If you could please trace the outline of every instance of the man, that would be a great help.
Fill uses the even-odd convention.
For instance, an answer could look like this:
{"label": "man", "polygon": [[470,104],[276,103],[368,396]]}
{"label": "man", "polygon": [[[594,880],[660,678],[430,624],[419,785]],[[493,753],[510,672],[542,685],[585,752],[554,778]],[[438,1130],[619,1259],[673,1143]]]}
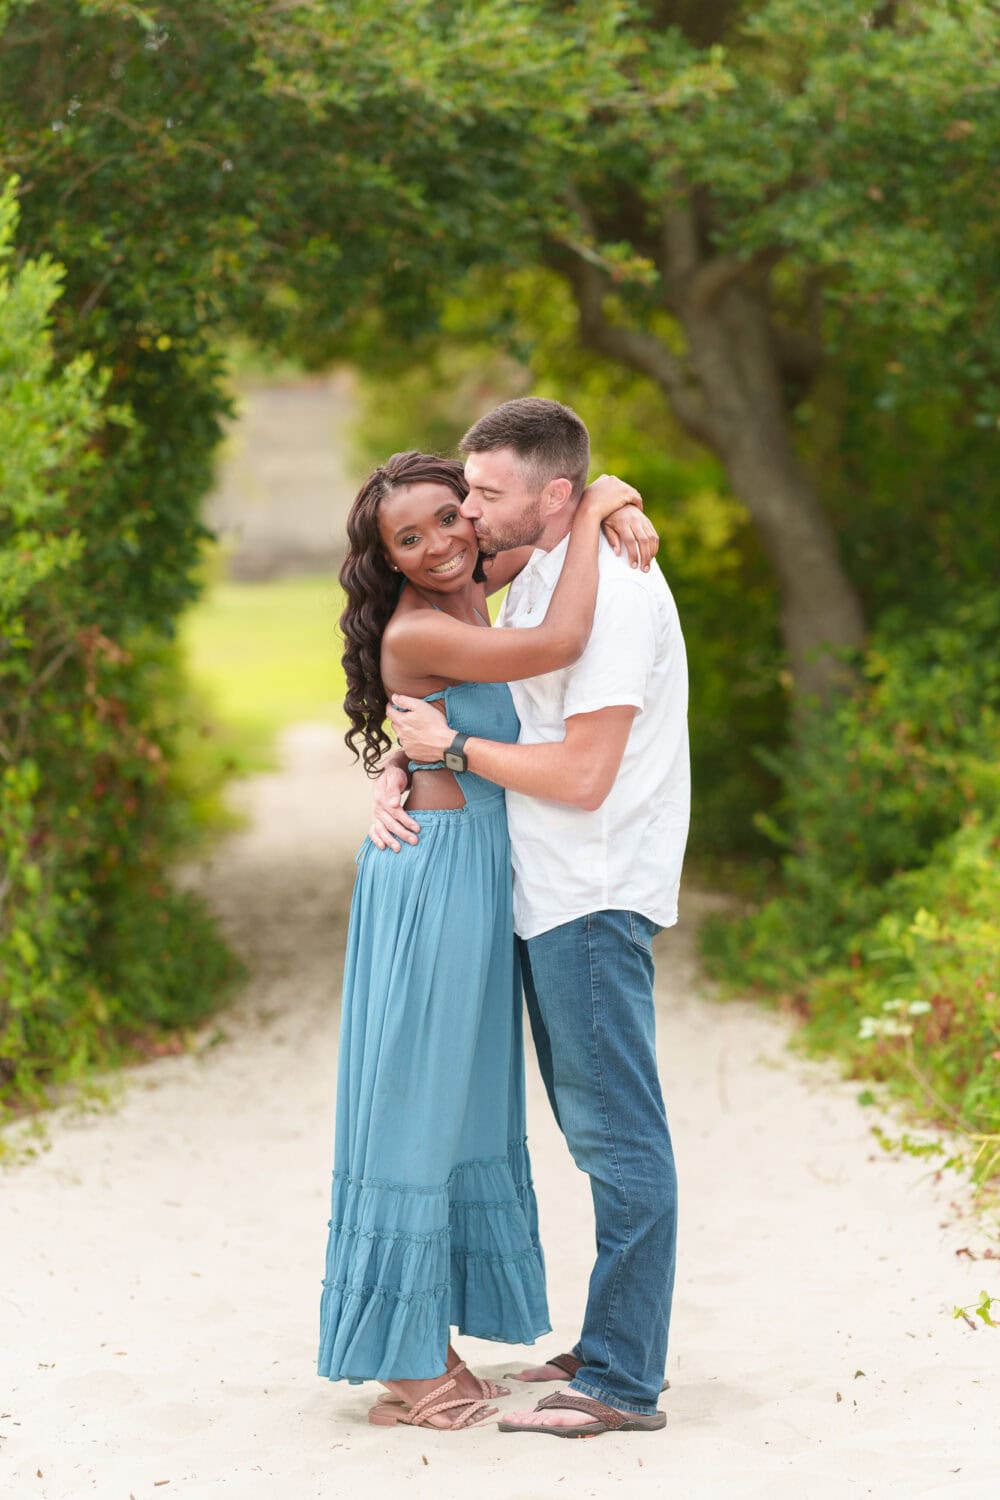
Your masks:
{"label": "man", "polygon": [[[591,1180],[599,1243],[581,1336],[571,1355],[528,1374],[541,1379],[573,1374],[567,1391],[499,1424],[504,1431],[541,1431],[560,1436],[664,1426],[656,1406],[664,1371],[675,1265],[676,1175],[656,1065],[651,938],[673,922],[689,817],[686,658],[676,607],[658,567],[634,569],[602,539],[594,627],[583,656],[571,667],[510,685],[522,727],[517,746],[471,738],[459,744],[434,707],[398,696],[389,711],[404,750],[418,761],[439,759],[445,749],[464,756],[468,770],[506,787],[514,877],[514,914],[531,1027],[549,1100],[575,1161]],[[585,426],[569,408],[534,397],[507,402],[475,424],[462,440],[470,491],[461,509],[473,522],[485,555],[532,544],[533,556],[512,584],[498,623],[528,629],[543,617],[564,560],[573,513],[588,479],[589,441]],[[418,828],[399,806],[400,772],[387,772],[375,801],[379,841],[390,845]]]}

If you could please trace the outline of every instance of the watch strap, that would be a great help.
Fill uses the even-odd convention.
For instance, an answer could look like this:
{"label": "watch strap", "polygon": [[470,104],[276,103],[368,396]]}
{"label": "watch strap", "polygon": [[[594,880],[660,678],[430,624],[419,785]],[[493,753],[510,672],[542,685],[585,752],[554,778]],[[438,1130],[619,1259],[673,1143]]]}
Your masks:
{"label": "watch strap", "polygon": [[445,766],[454,771],[467,771],[467,763],[464,751],[469,735],[458,732],[444,753]]}

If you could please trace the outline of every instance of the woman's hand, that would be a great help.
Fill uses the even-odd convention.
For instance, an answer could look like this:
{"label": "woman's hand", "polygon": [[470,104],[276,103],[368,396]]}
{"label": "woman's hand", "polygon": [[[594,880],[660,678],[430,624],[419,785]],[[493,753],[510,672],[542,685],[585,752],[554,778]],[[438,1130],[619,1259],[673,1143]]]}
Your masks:
{"label": "woman's hand", "polygon": [[377,848],[400,852],[400,840],[416,845],[419,825],[402,807],[402,797],[410,784],[407,771],[400,765],[388,764],[375,783],[374,820],[369,831],[369,837]]}
{"label": "woman's hand", "polygon": [[598,519],[602,521],[623,506],[633,505],[642,510],[642,498],[637,490],[617,477],[604,474],[587,486],[580,500],[580,510],[597,514]]}
{"label": "woman's hand", "polygon": [[421,699],[393,693],[386,712],[395,729],[400,746],[412,761],[431,763],[441,760],[444,752],[454,739],[455,733],[439,710]]}
{"label": "woman's hand", "polygon": [[602,530],[616,554],[621,555],[623,550],[632,568],[639,567],[646,572],[659,547],[659,536],[652,524],[642,511],[630,504],[617,510],[602,523]]}

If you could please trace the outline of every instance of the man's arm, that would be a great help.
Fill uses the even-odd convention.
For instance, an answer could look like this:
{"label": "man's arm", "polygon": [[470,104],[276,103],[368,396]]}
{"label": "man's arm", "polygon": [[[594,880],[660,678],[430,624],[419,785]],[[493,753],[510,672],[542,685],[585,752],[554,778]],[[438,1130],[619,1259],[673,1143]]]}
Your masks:
{"label": "man's arm", "polygon": [[[469,770],[507,789],[593,811],[601,806],[611,789],[623,757],[636,709],[633,705],[616,705],[568,717],[563,741],[527,745],[503,743],[469,736],[464,748]],[[412,759],[439,759],[455,735],[436,710],[420,700],[394,694],[388,712],[404,750]]]}
{"label": "man's arm", "polygon": [[[594,630],[583,657],[571,671],[563,703],[566,727],[564,740],[554,743],[512,746],[474,738],[467,741],[470,769],[511,789],[582,808],[599,807],[609,791],[621,761],[634,713],[643,706],[650,671],[657,651],[655,611],[650,594],[633,581],[634,575],[623,570],[598,598]],[[401,714],[390,705],[388,713],[404,747],[418,760],[436,761],[455,735],[438,713],[420,700],[395,698],[412,710]],[[402,811],[396,793],[386,802],[381,781],[377,785],[372,840],[380,847],[398,850],[400,838],[412,843],[419,826]]]}

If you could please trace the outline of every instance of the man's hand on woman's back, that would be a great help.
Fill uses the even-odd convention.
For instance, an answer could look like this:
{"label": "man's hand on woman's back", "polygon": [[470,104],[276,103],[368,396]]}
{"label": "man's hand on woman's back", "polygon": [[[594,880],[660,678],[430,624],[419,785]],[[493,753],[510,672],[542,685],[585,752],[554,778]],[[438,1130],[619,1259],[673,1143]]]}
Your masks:
{"label": "man's hand on woman's back", "polygon": [[402,804],[402,799],[409,786],[409,775],[404,766],[395,761],[390,760],[375,783],[374,808],[374,820],[369,831],[369,836],[377,848],[400,852],[400,841],[416,844],[420,825],[407,814]]}

